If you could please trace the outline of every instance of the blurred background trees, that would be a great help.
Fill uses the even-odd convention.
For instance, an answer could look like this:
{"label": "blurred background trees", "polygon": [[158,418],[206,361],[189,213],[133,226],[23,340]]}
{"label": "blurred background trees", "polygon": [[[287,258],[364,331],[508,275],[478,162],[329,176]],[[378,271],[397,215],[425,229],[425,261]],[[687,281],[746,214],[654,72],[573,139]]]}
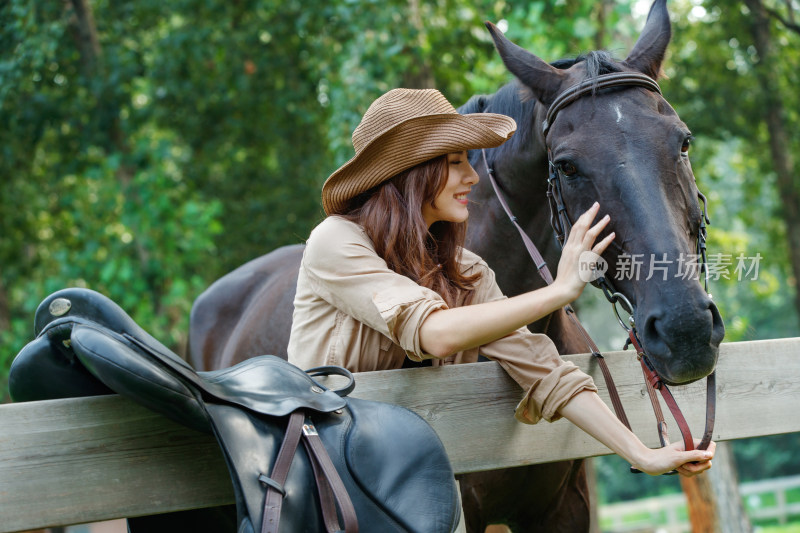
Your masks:
{"label": "blurred background trees", "polygon": [[[457,106],[476,93],[492,93],[510,78],[495,53],[482,21],[497,21],[511,39],[549,61],[603,47],[623,59],[643,25],[650,1],[572,0],[521,1],[505,0],[259,0],[89,1],[37,2],[2,0],[0,6],[0,391],[5,395],[5,378],[11,359],[31,337],[32,312],[44,296],[64,286],[86,286],[109,295],[155,336],[180,353],[185,347],[191,301],[217,278],[248,260],[282,245],[300,242],[323,216],[318,193],[326,176],[352,155],[350,135],[371,100],[392,87],[437,87]],[[798,0],[672,0],[673,35],[661,88],[697,138],[692,153],[695,174],[711,205],[710,251],[732,260],[729,277],[713,281],[711,289],[727,323],[727,341],[798,336],[800,264],[800,181],[795,154],[800,153],[800,90],[800,33]],[[737,452],[765,476],[795,460],[785,453],[782,462],[762,459],[763,441],[737,443]],[[761,256],[756,279],[739,280],[733,273],[736,255]],[[614,350],[621,345],[597,327],[598,337]],[[643,491],[626,476],[623,483],[640,496]]]}

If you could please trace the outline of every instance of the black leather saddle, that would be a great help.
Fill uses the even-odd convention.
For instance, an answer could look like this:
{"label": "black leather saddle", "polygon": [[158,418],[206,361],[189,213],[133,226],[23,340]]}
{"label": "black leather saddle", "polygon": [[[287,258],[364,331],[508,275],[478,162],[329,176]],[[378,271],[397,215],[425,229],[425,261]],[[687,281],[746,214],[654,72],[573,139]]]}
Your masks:
{"label": "black leather saddle", "polygon": [[[323,367],[305,372],[278,357],[267,355],[253,358],[230,368],[212,372],[197,372],[135,323],[118,305],[99,293],[86,289],[70,288],[52,294],[41,303],[35,315],[35,339],[19,353],[10,367],[9,388],[14,401],[25,401],[119,393],[190,428],[214,434],[225,456],[235,492],[238,532],[397,532],[444,533],[454,531],[460,516],[457,489],[449,460],[438,436],[422,418],[407,409],[392,404],[347,398],[355,385],[352,374],[340,367]],[[349,378],[343,389],[330,390],[313,379],[321,374],[339,374]]]}

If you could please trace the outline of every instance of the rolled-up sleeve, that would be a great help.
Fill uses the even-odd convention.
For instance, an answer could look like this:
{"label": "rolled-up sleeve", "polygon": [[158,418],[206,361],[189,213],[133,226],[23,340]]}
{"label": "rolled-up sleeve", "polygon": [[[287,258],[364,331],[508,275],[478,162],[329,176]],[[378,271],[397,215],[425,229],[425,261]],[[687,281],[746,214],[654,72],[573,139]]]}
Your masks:
{"label": "rolled-up sleeve", "polygon": [[[560,418],[559,409],[578,393],[584,390],[597,391],[593,379],[572,363],[562,359],[550,338],[545,335],[531,333],[527,328],[523,327],[502,338],[480,347],[480,354],[498,362],[511,377],[523,388],[524,394],[515,411],[515,416],[519,421],[533,425],[542,419],[552,422]],[[494,280],[494,273],[486,266],[481,282],[481,288],[476,303],[506,299]]]}
{"label": "rolled-up sleeve", "polygon": [[390,269],[384,260],[377,255],[370,240],[356,224],[337,217],[330,217],[315,228],[309,237],[303,259],[303,267],[316,293],[333,306],[386,336],[404,349],[410,358],[417,360],[431,357],[422,350],[419,338],[420,327],[425,319],[434,311],[448,307],[439,294]]}

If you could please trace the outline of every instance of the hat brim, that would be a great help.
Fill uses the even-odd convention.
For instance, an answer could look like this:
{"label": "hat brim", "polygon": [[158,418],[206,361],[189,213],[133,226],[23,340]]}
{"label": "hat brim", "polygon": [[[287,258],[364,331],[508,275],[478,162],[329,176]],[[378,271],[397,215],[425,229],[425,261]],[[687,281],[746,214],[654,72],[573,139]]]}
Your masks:
{"label": "hat brim", "polygon": [[444,154],[473,149],[496,147],[508,140],[516,130],[516,122],[506,115],[490,113],[479,113],[467,114],[447,113],[412,118],[399,124],[377,136],[351,159],[328,177],[322,188],[322,203],[326,214],[341,214],[349,200],[407,169]]}

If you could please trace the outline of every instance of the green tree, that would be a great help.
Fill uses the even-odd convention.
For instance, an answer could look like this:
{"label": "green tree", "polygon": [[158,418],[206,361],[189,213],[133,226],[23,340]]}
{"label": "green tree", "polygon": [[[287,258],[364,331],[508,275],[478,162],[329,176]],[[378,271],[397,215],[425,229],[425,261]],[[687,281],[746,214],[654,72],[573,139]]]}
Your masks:
{"label": "green tree", "polygon": [[200,275],[219,227],[220,202],[199,196],[188,184],[184,168],[191,149],[178,135],[140,117],[136,87],[141,69],[140,56],[132,43],[100,31],[88,3],[77,0],[67,4],[34,5],[10,0],[0,6],[4,31],[0,36],[4,53],[0,67],[0,136],[3,154],[0,164],[0,220],[2,224],[0,299],[0,359],[5,369],[16,352],[32,337],[30,325],[36,305],[47,293],[69,285],[88,286],[110,295],[166,342],[179,348],[185,341],[186,317],[193,297],[208,281]]}

